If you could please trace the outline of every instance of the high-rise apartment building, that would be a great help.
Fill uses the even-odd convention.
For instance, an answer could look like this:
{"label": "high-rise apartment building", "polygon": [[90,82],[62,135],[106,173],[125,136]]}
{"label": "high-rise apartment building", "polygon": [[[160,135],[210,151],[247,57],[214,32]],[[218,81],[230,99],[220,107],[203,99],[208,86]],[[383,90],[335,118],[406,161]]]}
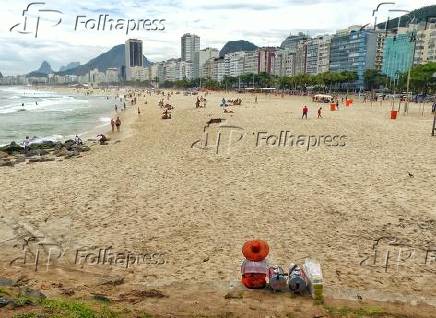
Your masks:
{"label": "high-rise apartment building", "polygon": [[143,41],[135,39],[130,39],[125,42],[125,64],[126,80],[144,80],[145,74],[143,64]]}
{"label": "high-rise apartment building", "polygon": [[193,64],[192,77],[195,79],[201,77],[203,77],[201,73],[203,73],[201,71],[206,61],[212,58],[216,58],[219,57],[219,52],[217,49],[211,48],[205,48],[207,49],[200,50],[197,52],[195,52]]}
{"label": "high-rise apartment building", "polygon": [[195,53],[200,51],[200,37],[194,34],[192,34],[186,33],[188,34],[184,34],[181,38],[181,57],[182,61],[188,61],[193,62],[195,57]]}
{"label": "high-rise apartment building", "polygon": [[367,69],[375,69],[375,62],[377,39],[377,34],[372,30],[363,29],[359,26],[352,26],[347,29],[339,31],[332,37],[330,51],[330,71],[334,72],[349,71],[356,72],[358,76],[358,80],[352,85],[355,88],[363,89],[364,83],[364,74]]}

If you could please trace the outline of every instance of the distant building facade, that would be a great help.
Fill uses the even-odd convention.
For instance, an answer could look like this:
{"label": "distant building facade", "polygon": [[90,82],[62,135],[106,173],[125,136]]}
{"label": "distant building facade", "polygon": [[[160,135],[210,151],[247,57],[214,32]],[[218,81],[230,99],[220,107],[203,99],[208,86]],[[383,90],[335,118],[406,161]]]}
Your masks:
{"label": "distant building facade", "polygon": [[413,60],[413,49],[414,44],[410,40],[411,33],[402,33],[404,34],[390,35],[385,39],[384,44],[384,50],[383,63],[381,71],[382,73],[387,75],[390,79],[397,79],[400,73],[404,73],[412,66]]}
{"label": "distant building facade", "polygon": [[125,44],[125,62],[126,80],[130,81],[131,80],[145,80],[145,72],[143,64],[143,43],[141,40],[133,39],[128,39]]}
{"label": "distant building facade", "polygon": [[364,74],[367,69],[375,69],[375,62],[377,39],[377,34],[371,30],[363,29],[359,26],[353,26],[347,29],[339,31],[332,37],[330,51],[330,71],[335,72],[348,71],[352,71],[356,72],[358,76],[358,80],[353,84],[354,88],[364,89]]}

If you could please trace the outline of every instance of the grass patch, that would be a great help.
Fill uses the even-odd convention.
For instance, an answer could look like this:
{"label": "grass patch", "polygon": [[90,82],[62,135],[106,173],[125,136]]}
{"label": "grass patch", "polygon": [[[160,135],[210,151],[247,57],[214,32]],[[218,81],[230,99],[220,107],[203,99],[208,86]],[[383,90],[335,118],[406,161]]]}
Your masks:
{"label": "grass patch", "polygon": [[3,288],[0,288],[0,295],[7,295],[7,296],[11,295],[9,291]]}
{"label": "grass patch", "polygon": [[355,309],[357,308],[344,307],[340,307],[324,306],[328,313],[334,317],[360,318],[375,317],[381,317],[381,316],[386,314],[386,313],[383,309],[376,307],[362,307]]}

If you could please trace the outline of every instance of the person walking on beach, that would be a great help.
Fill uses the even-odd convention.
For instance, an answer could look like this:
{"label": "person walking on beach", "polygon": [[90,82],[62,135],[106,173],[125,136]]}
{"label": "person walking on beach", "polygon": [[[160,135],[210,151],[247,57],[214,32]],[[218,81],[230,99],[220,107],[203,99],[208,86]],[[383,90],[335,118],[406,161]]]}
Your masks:
{"label": "person walking on beach", "polygon": [[141,113],[139,106],[138,109],[138,115],[142,114]]}
{"label": "person walking on beach", "polygon": [[116,113],[118,110],[118,108],[116,104],[114,108],[115,110]]}
{"label": "person walking on beach", "polygon": [[308,109],[308,107],[306,106],[304,106],[303,109],[302,119],[305,118],[307,119]]}
{"label": "person walking on beach", "polygon": [[321,111],[322,113],[322,108],[321,106],[318,110],[318,118],[317,116],[318,120],[320,118],[322,118]]}
{"label": "person walking on beach", "polygon": [[121,121],[119,117],[118,116],[115,122],[116,128],[117,128],[117,132],[120,132]]}
{"label": "person walking on beach", "polygon": [[259,103],[258,102],[258,99],[256,94],[255,99],[255,104]]}
{"label": "person walking on beach", "polygon": [[115,128],[115,122],[113,118],[111,118],[111,122],[112,132],[114,132]]}
{"label": "person walking on beach", "polygon": [[336,100],[336,110],[339,110],[339,102],[340,101]]}

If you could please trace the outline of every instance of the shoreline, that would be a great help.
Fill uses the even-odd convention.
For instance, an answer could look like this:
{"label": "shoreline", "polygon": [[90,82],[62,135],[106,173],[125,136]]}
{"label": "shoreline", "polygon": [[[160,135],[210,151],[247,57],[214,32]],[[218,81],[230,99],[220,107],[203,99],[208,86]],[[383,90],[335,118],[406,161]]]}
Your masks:
{"label": "shoreline", "polygon": [[[29,89],[39,91],[43,91],[69,96],[82,98],[93,97],[99,97],[104,98],[109,97],[116,97],[117,91],[110,90],[109,93],[103,89],[94,89],[78,91],[74,88],[50,86],[33,86],[29,87],[25,86],[10,86],[16,88],[17,87],[25,89]],[[111,134],[111,128],[110,123],[102,123],[100,124],[94,125],[79,132],[77,134],[82,140],[95,139],[97,134],[101,134],[102,133],[106,135]],[[71,134],[63,136],[62,138],[52,138],[52,136],[45,136],[41,137],[37,136],[36,141],[31,143],[35,144],[40,144],[45,141],[64,142],[70,139],[74,139],[75,134],[77,133],[73,132]],[[114,118],[114,116],[122,116],[123,111],[116,113],[112,110],[104,114],[109,118]],[[22,144],[23,140],[15,140],[11,139],[6,143],[0,145],[0,147],[9,146],[11,142],[15,142],[20,145]],[[97,92],[97,94],[92,94],[88,95],[87,91]],[[129,105],[126,110],[129,111]]]}

